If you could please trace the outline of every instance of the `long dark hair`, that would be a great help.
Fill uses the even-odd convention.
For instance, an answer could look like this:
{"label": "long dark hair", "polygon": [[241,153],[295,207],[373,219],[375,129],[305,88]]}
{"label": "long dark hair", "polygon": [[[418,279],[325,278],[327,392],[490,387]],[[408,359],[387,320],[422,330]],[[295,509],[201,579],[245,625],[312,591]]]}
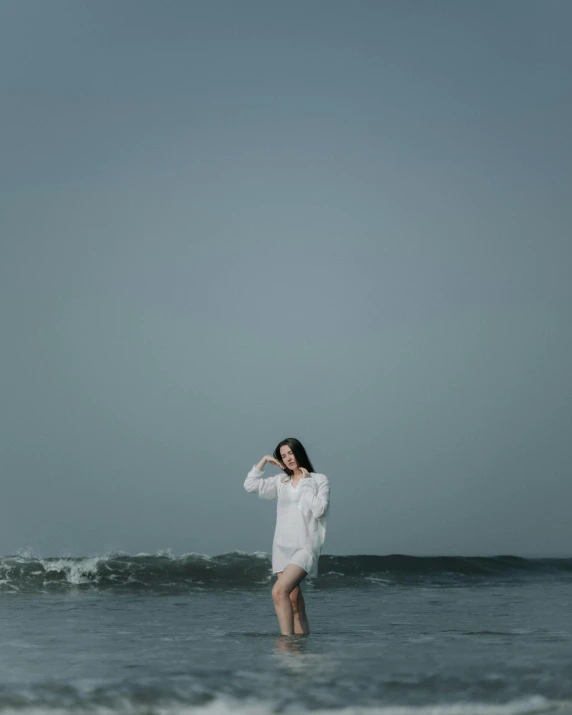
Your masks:
{"label": "long dark hair", "polygon": [[[298,439],[294,438],[286,438],[280,442],[274,450],[273,455],[278,461],[282,462],[282,457],[280,453],[280,448],[285,445],[290,447],[299,467],[307,469],[310,473],[315,471],[304,447]],[[290,479],[294,473],[285,466],[284,470]]]}

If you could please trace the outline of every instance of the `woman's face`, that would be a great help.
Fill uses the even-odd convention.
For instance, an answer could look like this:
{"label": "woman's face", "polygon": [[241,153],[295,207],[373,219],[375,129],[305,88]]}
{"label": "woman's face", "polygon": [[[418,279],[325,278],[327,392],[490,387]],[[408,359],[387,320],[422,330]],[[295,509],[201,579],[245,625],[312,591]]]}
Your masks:
{"label": "woman's face", "polygon": [[297,462],[291,449],[288,445],[283,445],[280,449],[281,460],[286,467],[290,470],[295,470],[298,466]]}

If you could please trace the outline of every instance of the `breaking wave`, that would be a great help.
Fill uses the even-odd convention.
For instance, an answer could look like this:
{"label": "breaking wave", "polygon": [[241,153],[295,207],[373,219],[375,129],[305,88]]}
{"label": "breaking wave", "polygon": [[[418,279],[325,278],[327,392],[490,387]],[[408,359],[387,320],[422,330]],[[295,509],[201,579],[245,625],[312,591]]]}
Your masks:
{"label": "breaking wave", "polygon": [[[52,591],[72,588],[93,589],[147,590],[231,588],[260,588],[268,585],[272,579],[270,554],[262,552],[251,553],[234,551],[216,556],[192,553],[176,557],[168,553],[128,555],[120,554],[86,557],[56,557],[44,558],[30,554],[0,557],[0,592]],[[518,581],[534,579],[572,579],[572,558],[540,558],[530,559],[514,556],[476,557],[422,557],[402,555],[323,555],[320,559],[318,578],[308,583],[313,588],[360,588],[425,585],[458,585],[504,581]]]}

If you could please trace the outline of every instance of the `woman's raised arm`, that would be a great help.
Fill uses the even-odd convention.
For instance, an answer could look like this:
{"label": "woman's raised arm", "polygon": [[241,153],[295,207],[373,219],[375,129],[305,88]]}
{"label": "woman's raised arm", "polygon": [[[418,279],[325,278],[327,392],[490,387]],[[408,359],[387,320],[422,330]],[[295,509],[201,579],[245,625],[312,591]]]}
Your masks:
{"label": "woman's raised arm", "polygon": [[269,462],[283,469],[283,466],[273,457],[269,456],[265,456],[249,471],[244,483],[244,487],[247,492],[257,492],[260,498],[268,499],[277,498],[278,492],[278,480],[281,475],[275,475],[267,478],[263,478],[263,469],[265,464]]}

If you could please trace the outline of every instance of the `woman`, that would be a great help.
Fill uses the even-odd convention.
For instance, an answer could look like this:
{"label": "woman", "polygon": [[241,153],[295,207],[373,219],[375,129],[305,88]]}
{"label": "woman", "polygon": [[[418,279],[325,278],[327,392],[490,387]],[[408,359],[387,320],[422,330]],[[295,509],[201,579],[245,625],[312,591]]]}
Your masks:
{"label": "woman", "polygon": [[[265,456],[249,472],[243,486],[249,492],[257,492],[260,498],[277,498],[277,519],[272,551],[272,572],[277,574],[277,580],[272,590],[273,599],[282,635],[309,634],[309,626],[300,585],[306,576],[317,577],[319,555],[325,538],[329,496],[329,480],[324,474],[316,473],[302,444],[296,438],[288,438],[279,443],[272,456]],[[268,463],[274,464],[286,473],[263,478],[263,468]]]}

